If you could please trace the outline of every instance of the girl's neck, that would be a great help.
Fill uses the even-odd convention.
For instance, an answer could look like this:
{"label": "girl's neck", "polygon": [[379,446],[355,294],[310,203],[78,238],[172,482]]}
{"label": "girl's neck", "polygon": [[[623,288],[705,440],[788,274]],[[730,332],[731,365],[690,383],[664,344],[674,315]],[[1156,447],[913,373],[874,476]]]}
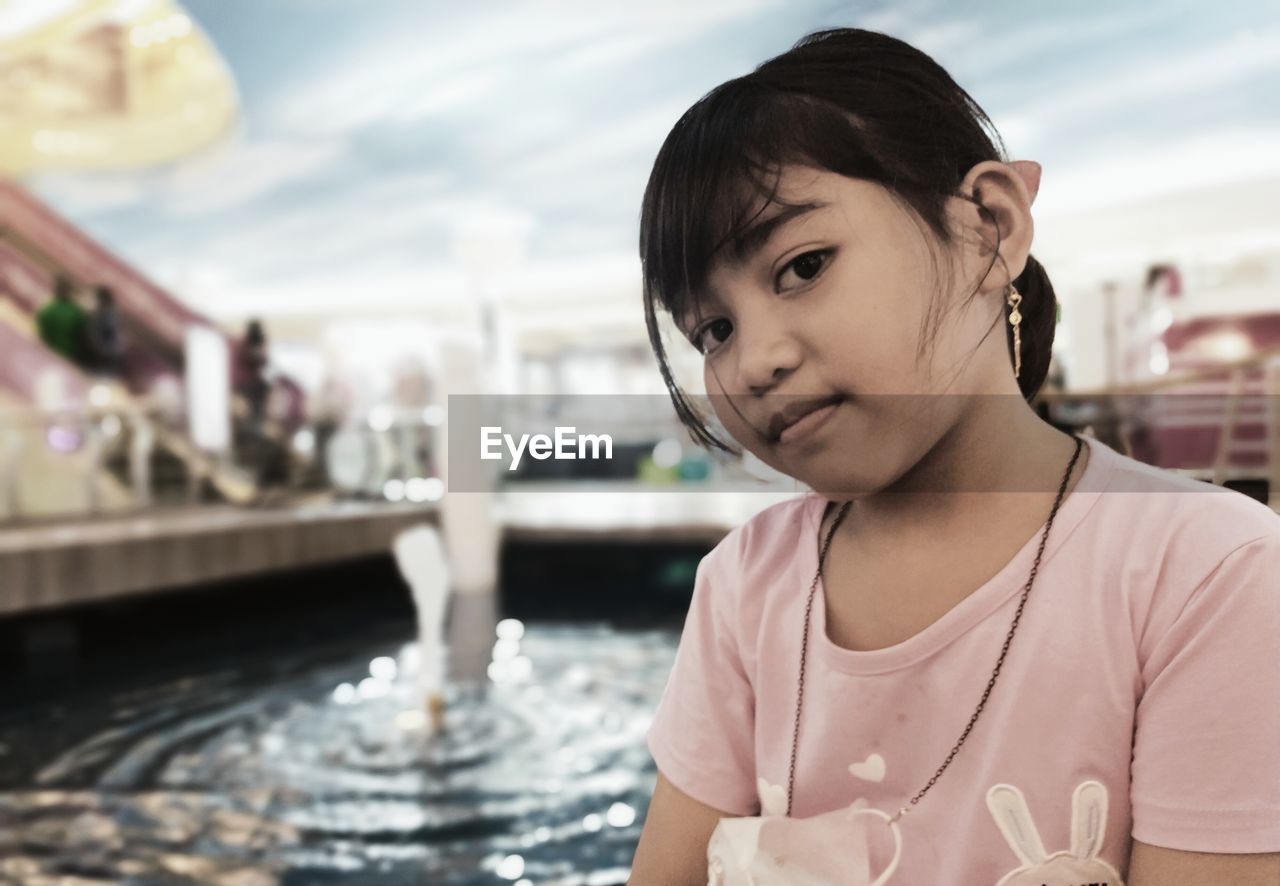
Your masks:
{"label": "girl's neck", "polygon": [[[1040,498],[1052,503],[1075,448],[1074,439],[1043,421],[1021,397],[975,397],[974,406],[905,474],[885,489],[856,500],[842,528],[845,533],[866,536],[947,538],[975,520],[991,520],[1013,508],[1038,507]],[[1087,446],[1078,459],[1066,489],[1068,494],[1082,475],[1088,456]]]}

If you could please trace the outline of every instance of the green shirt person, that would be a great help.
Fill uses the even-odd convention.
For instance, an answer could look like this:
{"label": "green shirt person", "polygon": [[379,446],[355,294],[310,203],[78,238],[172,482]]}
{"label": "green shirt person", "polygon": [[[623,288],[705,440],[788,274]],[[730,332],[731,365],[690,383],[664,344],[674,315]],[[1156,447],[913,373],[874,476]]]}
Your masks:
{"label": "green shirt person", "polygon": [[61,276],[56,279],[54,297],[36,313],[36,324],[41,339],[47,347],[78,365],[83,364],[86,354],[87,314],[73,297],[74,288],[70,280]]}

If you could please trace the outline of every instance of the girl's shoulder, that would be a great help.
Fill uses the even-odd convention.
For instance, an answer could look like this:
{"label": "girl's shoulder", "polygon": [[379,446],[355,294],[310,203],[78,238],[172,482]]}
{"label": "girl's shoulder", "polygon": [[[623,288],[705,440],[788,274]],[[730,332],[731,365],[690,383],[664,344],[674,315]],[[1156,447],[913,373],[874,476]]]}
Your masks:
{"label": "girl's shoulder", "polygon": [[740,654],[751,659],[752,642],[747,639],[756,636],[767,611],[780,604],[780,597],[791,594],[797,582],[816,567],[816,548],[806,552],[806,545],[815,544],[825,499],[816,493],[806,492],[766,506],[728,532],[700,562],[694,591],[695,605],[699,599],[716,612],[740,644]]}
{"label": "girl's shoulder", "polygon": [[1099,494],[1076,540],[1085,543],[1070,560],[1094,574],[1125,576],[1139,598],[1154,606],[1157,597],[1177,607],[1230,560],[1261,555],[1280,564],[1280,515],[1264,503],[1235,490],[1217,486],[1166,468],[1155,467],[1099,444],[1094,448],[1111,467],[1097,490]]}
{"label": "girl's shoulder", "polygon": [[818,518],[826,501],[822,496],[814,491],[800,493],[766,506],[742,523],[733,528],[720,543],[729,547],[754,549],[756,553],[763,553],[763,548],[774,546],[789,539],[792,543],[807,528],[816,527]]}
{"label": "girl's shoulder", "polygon": [[1266,504],[1239,491],[1215,485],[1169,469],[1153,466],[1099,444],[1094,451],[1113,464],[1105,485],[1100,490],[1106,506],[1102,510],[1114,525],[1129,527],[1124,537],[1131,542],[1149,538],[1194,539],[1199,547],[1210,553],[1221,546],[1235,547],[1247,542],[1268,537],[1280,538],[1280,514]]}
{"label": "girl's shoulder", "polygon": [[789,571],[805,556],[804,544],[815,542],[826,499],[817,493],[808,491],[766,506],[751,517],[728,532],[705,558],[718,573],[739,579],[765,577]]}

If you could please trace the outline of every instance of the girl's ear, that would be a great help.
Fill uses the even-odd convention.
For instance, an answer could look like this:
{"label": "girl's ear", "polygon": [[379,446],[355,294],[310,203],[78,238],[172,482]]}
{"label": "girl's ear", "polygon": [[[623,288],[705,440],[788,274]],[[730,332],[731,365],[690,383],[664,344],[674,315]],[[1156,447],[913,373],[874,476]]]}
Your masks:
{"label": "girl's ear", "polygon": [[[966,251],[966,259],[984,268],[991,267],[979,287],[982,292],[1004,290],[1010,279],[1015,279],[1023,272],[1033,239],[1034,221],[1029,208],[1039,184],[1039,164],[1029,161],[1006,163],[994,160],[985,160],[976,164],[966,175],[958,190],[966,202],[956,204],[961,216],[961,226],[976,231],[979,243]],[[1000,261],[997,267],[991,265],[991,251],[998,249]]]}
{"label": "girl's ear", "polygon": [[1042,169],[1041,165],[1035,161],[1017,160],[1010,164],[1019,174],[1026,185],[1029,195],[1029,202],[1033,204],[1040,184]]}

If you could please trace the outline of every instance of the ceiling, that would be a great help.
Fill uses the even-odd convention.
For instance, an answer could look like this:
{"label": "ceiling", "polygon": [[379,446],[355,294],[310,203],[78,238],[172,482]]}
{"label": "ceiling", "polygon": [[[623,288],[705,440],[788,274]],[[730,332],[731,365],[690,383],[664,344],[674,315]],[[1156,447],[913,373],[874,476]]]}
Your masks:
{"label": "ceiling", "polygon": [[[817,27],[846,24],[892,32],[934,55],[987,110],[1015,158],[1036,159],[1045,169],[1036,206],[1038,257],[1083,281],[1090,273],[1141,273],[1143,257],[1215,236],[1223,245],[1280,240],[1273,210],[1280,180],[1280,53],[1280,7],[1262,2],[1207,4],[1187,0],[1086,2],[1056,9],[1015,2],[814,2],[810,0],[658,0],[647,4],[528,0],[504,4],[501,16],[487,6],[396,0],[190,0],[181,6],[228,67],[239,99],[238,117],[212,144],[174,161],[128,171],[46,172],[28,177],[29,186],[143,269],[213,315],[443,308],[488,292],[516,314],[570,317],[592,303],[601,323],[642,325],[638,304],[637,220],[640,195],[658,145],[681,112],[714,85],[740,74]],[[11,0],[0,8],[0,41],[23,33],[22,11],[50,0]]]}

